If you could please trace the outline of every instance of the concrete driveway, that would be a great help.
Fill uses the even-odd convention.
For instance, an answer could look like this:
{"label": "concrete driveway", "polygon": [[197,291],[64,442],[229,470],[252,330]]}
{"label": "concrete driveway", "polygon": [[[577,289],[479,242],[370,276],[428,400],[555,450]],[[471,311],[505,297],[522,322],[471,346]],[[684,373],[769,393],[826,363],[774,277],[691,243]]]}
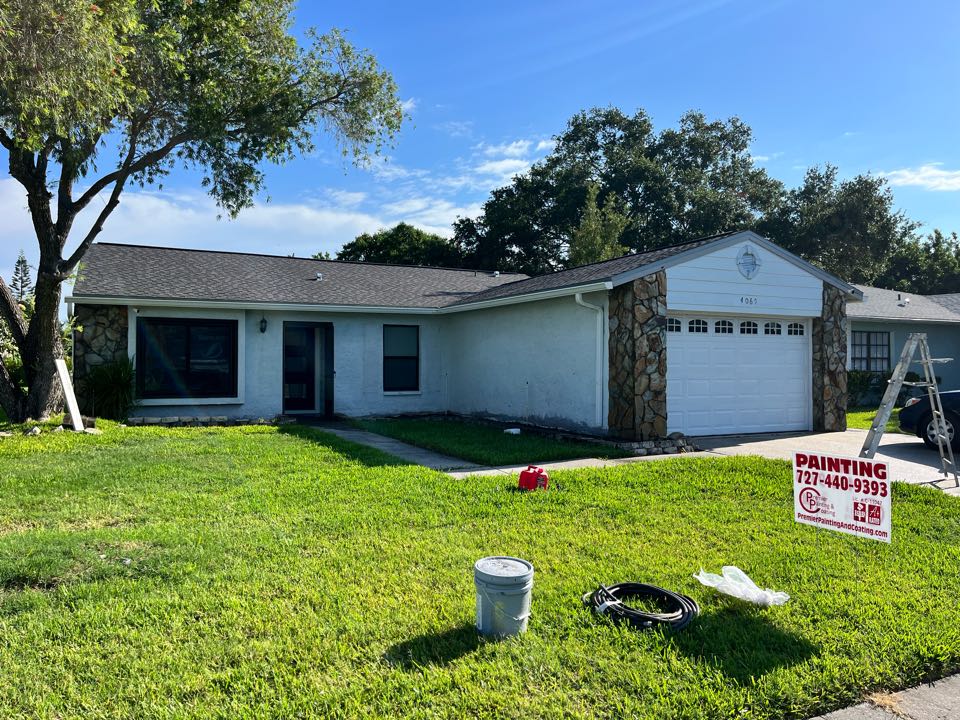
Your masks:
{"label": "concrete driveway", "polygon": [[[694,443],[706,452],[721,455],[757,455],[769,458],[791,460],[794,452],[800,450],[853,457],[857,457],[867,434],[866,430],[851,429],[841,433],[805,433],[766,435],[722,436],[693,438]],[[929,450],[918,437],[896,433],[884,433],[875,458],[888,462],[891,479],[916,484],[934,484],[951,494],[960,496],[960,488],[955,488],[952,474],[946,482],[940,472],[940,459],[936,450]]]}

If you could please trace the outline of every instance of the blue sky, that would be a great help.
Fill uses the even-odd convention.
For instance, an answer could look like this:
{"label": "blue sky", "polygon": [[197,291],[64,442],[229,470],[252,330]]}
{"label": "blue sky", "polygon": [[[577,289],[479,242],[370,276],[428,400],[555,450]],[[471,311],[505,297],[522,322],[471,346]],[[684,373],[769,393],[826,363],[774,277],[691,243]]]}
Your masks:
{"label": "blue sky", "polygon": [[[790,186],[799,183],[806,167],[831,161],[845,177],[868,171],[888,176],[899,207],[926,226],[960,231],[960,145],[957,141],[960,5],[954,2],[681,0],[632,2],[384,2],[314,3],[301,0],[296,17],[298,33],[308,26],[345,28],[354,44],[371,50],[395,76],[411,117],[387,157],[362,170],[346,165],[321,137],[316,154],[268,170],[269,195],[235,221],[217,220],[217,210],[201,191],[197,175],[179,171],[160,190],[128,192],[100,240],[303,255],[319,250],[334,251],[357,234],[405,220],[443,234],[457,215],[475,215],[488,192],[550,151],[550,139],[578,109],[614,104],[629,112],[644,107],[659,128],[674,125],[682,113],[695,107],[712,119],[737,115],[754,129],[753,158]],[[36,254],[22,193],[11,179],[0,175],[0,272],[8,278],[18,247]]]}

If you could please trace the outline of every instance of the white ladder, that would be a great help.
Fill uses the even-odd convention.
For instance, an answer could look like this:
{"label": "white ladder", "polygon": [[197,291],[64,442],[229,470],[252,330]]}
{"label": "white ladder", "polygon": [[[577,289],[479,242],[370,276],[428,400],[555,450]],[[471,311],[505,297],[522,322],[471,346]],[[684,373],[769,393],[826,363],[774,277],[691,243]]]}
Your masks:
{"label": "white ladder", "polygon": [[[955,461],[951,442],[947,434],[945,417],[933,367],[933,363],[942,363],[951,362],[951,358],[931,358],[926,333],[910,333],[883,397],[878,412],[866,437],[859,457],[873,458],[876,452],[888,421],[892,413],[898,396],[903,385],[926,388],[935,427],[935,435],[941,461],[941,472],[946,476],[952,474],[956,486],[960,487],[960,478]],[[918,348],[920,352],[919,364],[923,367],[924,380],[917,382],[906,381],[905,378]],[[960,432],[960,428],[954,426],[954,432]]]}

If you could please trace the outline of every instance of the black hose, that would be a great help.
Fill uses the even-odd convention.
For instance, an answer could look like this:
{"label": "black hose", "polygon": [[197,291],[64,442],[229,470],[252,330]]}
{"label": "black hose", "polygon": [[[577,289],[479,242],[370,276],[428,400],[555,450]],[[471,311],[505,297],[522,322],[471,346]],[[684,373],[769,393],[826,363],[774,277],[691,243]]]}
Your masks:
{"label": "black hose", "polygon": [[[699,606],[692,598],[660,587],[641,583],[626,582],[607,586],[601,585],[595,592],[585,594],[583,598],[584,604],[591,608],[598,614],[608,617],[615,623],[625,622],[637,629],[649,629],[658,625],[663,625],[675,631],[682,630],[699,615]],[[623,602],[631,598],[645,598],[654,600],[666,612],[658,613],[643,612],[630,607]]]}

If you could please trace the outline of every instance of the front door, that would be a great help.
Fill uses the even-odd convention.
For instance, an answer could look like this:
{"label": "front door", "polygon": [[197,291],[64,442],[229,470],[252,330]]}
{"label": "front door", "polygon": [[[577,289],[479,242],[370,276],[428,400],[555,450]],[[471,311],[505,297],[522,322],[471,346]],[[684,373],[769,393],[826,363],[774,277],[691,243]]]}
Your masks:
{"label": "front door", "polygon": [[283,412],[317,412],[317,354],[316,327],[292,325],[286,324],[284,328],[283,373]]}

